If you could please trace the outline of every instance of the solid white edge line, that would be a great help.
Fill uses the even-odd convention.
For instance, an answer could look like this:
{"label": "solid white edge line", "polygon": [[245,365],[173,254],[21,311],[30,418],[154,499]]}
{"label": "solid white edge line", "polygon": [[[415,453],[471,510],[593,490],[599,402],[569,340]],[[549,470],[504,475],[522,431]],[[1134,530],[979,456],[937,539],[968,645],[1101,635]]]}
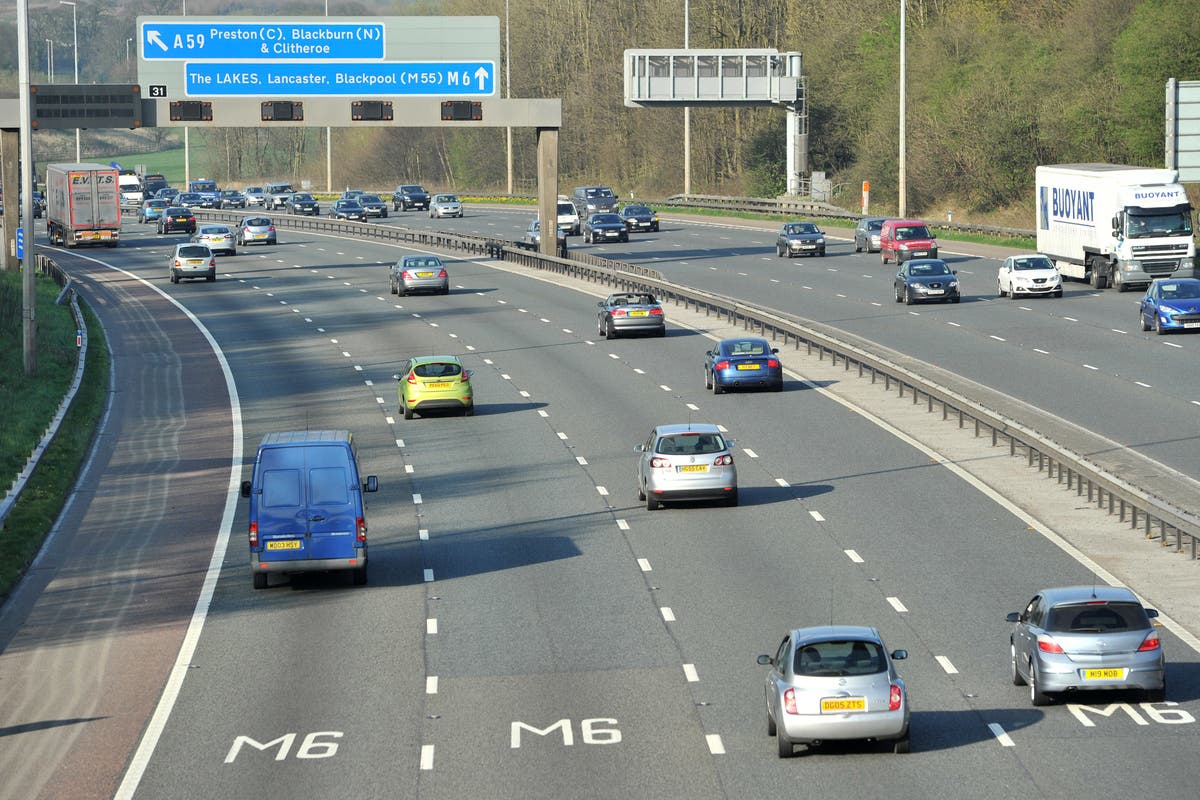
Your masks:
{"label": "solid white edge line", "polygon": [[113,800],[129,800],[135,793],[176,703],[200,637],[221,571],[240,494],[243,454],[242,414],[236,384],[227,359],[210,331],[190,310],[168,294],[141,277],[88,256],[75,254],[82,258],[115,270],[149,287],[178,308],[197,328],[210,345],[223,373],[230,402],[232,441],[229,484],[220,526],[198,598],[178,653],[159,700],[119,786]]}
{"label": "solid white edge line", "polygon": [[725,749],[723,743],[719,734],[707,734],[705,738],[711,754],[716,755],[725,754]]}
{"label": "solid white edge line", "polygon": [[431,744],[421,746],[420,763],[420,769],[424,771],[433,770],[435,746]]}
{"label": "solid white edge line", "polygon": [[1008,747],[1014,747],[1015,743],[999,724],[995,723],[988,723],[988,727],[995,737],[1001,746]]}

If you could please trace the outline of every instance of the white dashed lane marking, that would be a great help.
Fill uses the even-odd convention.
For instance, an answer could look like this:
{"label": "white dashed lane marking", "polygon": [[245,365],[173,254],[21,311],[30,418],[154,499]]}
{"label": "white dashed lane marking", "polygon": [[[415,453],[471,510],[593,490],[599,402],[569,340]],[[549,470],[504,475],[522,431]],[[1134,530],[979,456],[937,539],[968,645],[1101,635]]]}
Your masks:
{"label": "white dashed lane marking", "polygon": [[685,677],[688,682],[699,682],[698,673],[694,664],[682,664]]}
{"label": "white dashed lane marking", "polygon": [[426,629],[427,635],[434,635],[438,633],[438,622],[436,618],[428,618],[426,622]]}
{"label": "white dashed lane marking", "polygon": [[809,511],[811,517],[816,521],[821,522],[826,520],[819,512],[814,510]]}
{"label": "white dashed lane marking", "polygon": [[948,657],[939,655],[934,657],[935,659],[947,674],[958,674],[958,670],[951,662]]}
{"label": "white dashed lane marking", "polygon": [[889,604],[899,613],[907,613],[908,610],[900,600],[896,597],[889,596],[886,599]]}
{"label": "white dashed lane marking", "polygon": [[711,754],[716,755],[725,754],[725,749],[723,743],[719,734],[708,734],[705,738]]}
{"label": "white dashed lane marking", "polygon": [[438,694],[438,676],[427,676],[426,681],[426,694]]}
{"label": "white dashed lane marking", "polygon": [[989,723],[988,727],[1001,746],[1006,747],[1014,747],[1015,743],[999,724],[995,723]]}
{"label": "white dashed lane marking", "polygon": [[433,769],[434,759],[434,745],[423,745],[421,749],[420,762],[420,769],[424,771],[428,771]]}
{"label": "white dashed lane marking", "polygon": [[853,563],[864,563],[864,559],[853,549],[848,549],[843,551]]}
{"label": "white dashed lane marking", "polygon": [[677,621],[673,611],[670,607],[661,607],[660,612],[665,622],[672,622]]}

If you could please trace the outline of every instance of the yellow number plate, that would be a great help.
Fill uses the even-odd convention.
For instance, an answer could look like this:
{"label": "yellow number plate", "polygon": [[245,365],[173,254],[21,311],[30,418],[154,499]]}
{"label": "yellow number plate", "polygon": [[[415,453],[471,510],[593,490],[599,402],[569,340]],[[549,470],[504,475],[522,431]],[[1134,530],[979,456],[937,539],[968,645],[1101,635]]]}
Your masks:
{"label": "yellow number plate", "polygon": [[425,278],[431,277],[434,274],[431,272],[419,272],[417,273],[418,277]]}
{"label": "yellow number plate", "polygon": [[698,473],[707,472],[707,464],[690,464],[688,465],[680,465],[678,469],[681,472]]}
{"label": "yellow number plate", "polygon": [[760,365],[756,363],[750,364],[739,364],[737,367],[738,370],[744,370],[748,371],[760,369]]}
{"label": "yellow number plate", "polygon": [[433,389],[446,389],[451,387],[451,383],[442,381],[440,382],[430,382],[425,384],[426,388]]}
{"label": "yellow number plate", "polygon": [[301,542],[298,540],[276,540],[267,542],[266,546],[267,550],[286,550],[301,549]]}
{"label": "yellow number plate", "polygon": [[643,310],[637,310],[629,312],[631,317],[643,317],[648,316],[648,312]]}
{"label": "yellow number plate", "polygon": [[199,266],[203,264],[202,260],[198,259],[187,259],[187,266]]}
{"label": "yellow number plate", "polygon": [[864,712],[867,710],[865,697],[842,697],[838,698],[823,698],[821,701],[821,713],[829,713]]}
{"label": "yellow number plate", "polygon": [[1083,671],[1085,680],[1124,680],[1125,676],[1125,668],[1108,668],[1106,669],[1086,669]]}

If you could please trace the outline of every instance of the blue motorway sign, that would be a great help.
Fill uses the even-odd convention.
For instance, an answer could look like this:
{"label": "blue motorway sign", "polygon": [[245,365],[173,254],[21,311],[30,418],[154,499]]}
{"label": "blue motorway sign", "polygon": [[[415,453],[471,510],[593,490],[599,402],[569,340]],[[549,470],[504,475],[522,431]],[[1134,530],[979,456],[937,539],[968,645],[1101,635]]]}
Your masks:
{"label": "blue motorway sign", "polygon": [[243,61],[247,60],[288,61],[383,59],[385,48],[384,23],[305,22],[281,23],[250,20],[246,22],[204,22],[200,23],[142,22],[140,39],[142,58],[148,61]]}
{"label": "blue motorway sign", "polygon": [[350,63],[241,63],[189,63],[185,65],[185,92],[190,97],[225,96],[229,97],[360,96],[490,96],[495,94],[495,61],[431,61],[425,62]]}

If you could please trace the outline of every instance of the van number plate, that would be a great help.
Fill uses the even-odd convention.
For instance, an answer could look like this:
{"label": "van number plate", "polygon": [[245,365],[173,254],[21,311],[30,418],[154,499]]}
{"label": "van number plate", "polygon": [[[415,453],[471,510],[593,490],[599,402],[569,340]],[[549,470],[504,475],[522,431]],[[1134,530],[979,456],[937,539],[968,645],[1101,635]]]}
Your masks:
{"label": "van number plate", "polygon": [[267,550],[288,550],[301,549],[301,542],[298,540],[277,540],[267,542],[266,546]]}

